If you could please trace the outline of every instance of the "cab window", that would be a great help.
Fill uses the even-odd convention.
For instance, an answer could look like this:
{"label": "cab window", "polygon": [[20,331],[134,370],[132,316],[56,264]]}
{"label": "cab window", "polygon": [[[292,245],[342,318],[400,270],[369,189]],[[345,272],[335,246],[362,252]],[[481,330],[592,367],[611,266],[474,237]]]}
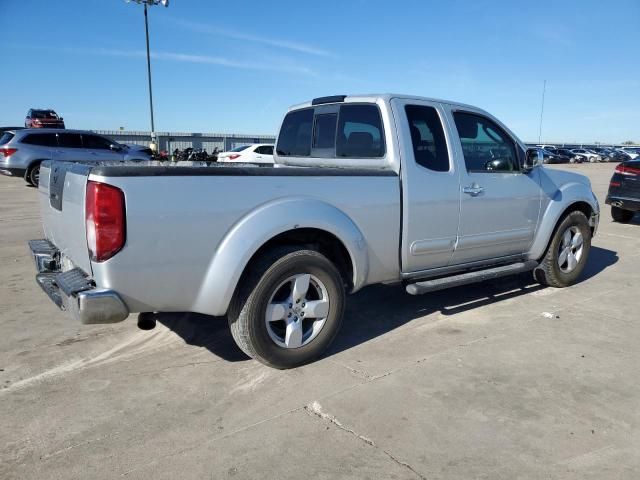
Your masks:
{"label": "cab window", "polygon": [[486,117],[476,114],[465,112],[453,112],[454,121],[461,143],[466,168],[468,172],[510,172],[519,171],[516,149],[514,140],[494,122]]}
{"label": "cab window", "polygon": [[450,170],[450,162],[443,127],[435,107],[416,105],[406,105],[405,108],[411,136],[414,155],[416,163],[427,169],[438,172],[446,172]]}

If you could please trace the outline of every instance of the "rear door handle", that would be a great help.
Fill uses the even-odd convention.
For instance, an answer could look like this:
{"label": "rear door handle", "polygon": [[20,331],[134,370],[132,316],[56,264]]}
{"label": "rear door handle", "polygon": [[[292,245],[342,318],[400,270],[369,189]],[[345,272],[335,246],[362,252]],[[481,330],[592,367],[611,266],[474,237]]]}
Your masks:
{"label": "rear door handle", "polygon": [[484,188],[480,186],[475,183],[471,184],[473,185],[463,187],[463,192],[472,196],[477,196],[481,194],[484,190]]}

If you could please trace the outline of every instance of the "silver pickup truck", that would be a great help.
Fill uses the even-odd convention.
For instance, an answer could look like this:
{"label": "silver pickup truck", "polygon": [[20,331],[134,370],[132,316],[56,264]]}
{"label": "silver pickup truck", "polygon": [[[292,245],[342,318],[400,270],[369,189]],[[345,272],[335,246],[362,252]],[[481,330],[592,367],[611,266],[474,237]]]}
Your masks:
{"label": "silver pickup truck", "polygon": [[325,350],[340,330],[346,295],[375,283],[402,284],[412,296],[530,270],[540,283],[557,287],[572,285],[583,270],[598,223],[599,205],[585,176],[540,166],[540,151],[530,150],[503,124],[483,110],[467,105],[411,95],[326,96],[291,108],[286,114],[277,141],[274,167],[224,166],[199,167],[102,165],[58,162],[42,163],[39,193],[46,239],[30,241],[40,285],[56,304],[84,323],[120,322],[136,311],[143,322],[156,312],[187,311],[227,317],[234,340],[245,353],[270,366],[287,369],[313,360]]}

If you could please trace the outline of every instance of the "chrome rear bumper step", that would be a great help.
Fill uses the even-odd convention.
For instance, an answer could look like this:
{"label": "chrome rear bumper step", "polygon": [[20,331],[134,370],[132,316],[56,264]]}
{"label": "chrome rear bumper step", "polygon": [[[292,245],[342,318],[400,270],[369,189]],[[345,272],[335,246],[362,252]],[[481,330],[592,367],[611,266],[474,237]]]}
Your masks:
{"label": "chrome rear bumper step", "polygon": [[51,300],[62,310],[66,311],[75,319],[85,324],[96,324],[115,323],[126,319],[129,314],[129,310],[121,298],[114,290],[97,288],[92,279],[81,269],[77,268],[62,272],[60,268],[59,251],[55,246],[46,240],[31,240],[29,245],[37,269],[36,281]]}
{"label": "chrome rear bumper step", "polygon": [[414,295],[419,295],[453,287],[465,285],[484,281],[525,272],[534,270],[538,265],[538,261],[530,261],[522,262],[481,270],[473,271],[436,279],[413,283],[406,286],[407,293]]}

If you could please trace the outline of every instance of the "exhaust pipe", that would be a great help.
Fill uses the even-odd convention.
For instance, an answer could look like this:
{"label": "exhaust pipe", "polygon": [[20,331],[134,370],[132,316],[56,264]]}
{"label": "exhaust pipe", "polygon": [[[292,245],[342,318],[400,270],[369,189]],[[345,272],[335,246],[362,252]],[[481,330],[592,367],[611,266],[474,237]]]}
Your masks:
{"label": "exhaust pipe", "polygon": [[151,330],[155,328],[156,324],[156,312],[143,312],[138,314],[138,327],[142,330]]}

